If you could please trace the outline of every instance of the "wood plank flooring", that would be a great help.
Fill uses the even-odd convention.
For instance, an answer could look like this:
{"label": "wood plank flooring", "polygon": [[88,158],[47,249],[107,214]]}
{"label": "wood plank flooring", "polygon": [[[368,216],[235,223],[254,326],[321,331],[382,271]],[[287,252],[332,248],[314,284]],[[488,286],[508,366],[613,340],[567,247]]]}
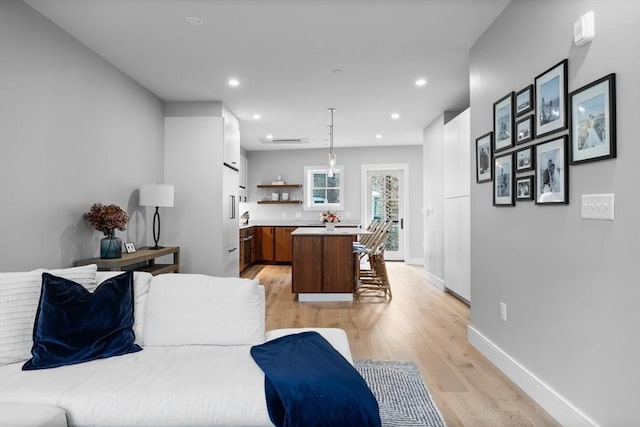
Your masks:
{"label": "wood plank flooring", "polygon": [[354,359],[411,360],[417,364],[428,387],[448,426],[558,426],[559,424],[467,342],[467,326],[469,322],[469,307],[449,294],[442,292],[424,280],[420,267],[388,262],[387,266],[393,293],[392,302],[381,302],[373,297],[354,302],[298,303],[291,291],[291,267],[278,265],[261,266],[255,265],[244,271],[243,277],[258,277],[266,289],[266,329],[292,327],[336,327],[344,329],[349,338]]}

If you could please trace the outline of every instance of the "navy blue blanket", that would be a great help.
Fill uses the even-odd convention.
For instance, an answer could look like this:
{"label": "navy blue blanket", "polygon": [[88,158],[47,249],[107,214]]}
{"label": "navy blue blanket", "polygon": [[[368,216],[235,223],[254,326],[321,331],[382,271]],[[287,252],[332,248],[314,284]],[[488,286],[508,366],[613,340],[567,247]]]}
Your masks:
{"label": "navy blue blanket", "polygon": [[381,426],[378,403],[364,380],[354,367],[317,332],[303,332],[282,337],[251,348],[251,355],[265,373],[265,390],[268,409],[271,420],[277,427],[323,427],[338,426],[343,427],[356,426],[360,427]]}

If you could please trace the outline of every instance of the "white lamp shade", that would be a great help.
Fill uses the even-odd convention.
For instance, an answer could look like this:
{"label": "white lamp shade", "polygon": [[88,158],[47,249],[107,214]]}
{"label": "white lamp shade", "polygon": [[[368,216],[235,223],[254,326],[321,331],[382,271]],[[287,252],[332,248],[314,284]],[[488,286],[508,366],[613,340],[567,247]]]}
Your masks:
{"label": "white lamp shade", "polygon": [[140,186],[139,205],[141,206],[164,207],[174,207],[174,186],[165,184],[145,184]]}

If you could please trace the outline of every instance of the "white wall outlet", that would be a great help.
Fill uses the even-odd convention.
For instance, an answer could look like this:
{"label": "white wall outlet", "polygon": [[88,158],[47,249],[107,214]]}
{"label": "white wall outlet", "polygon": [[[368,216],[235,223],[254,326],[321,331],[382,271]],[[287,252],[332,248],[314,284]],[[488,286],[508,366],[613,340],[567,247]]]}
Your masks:
{"label": "white wall outlet", "polygon": [[302,212],[296,212],[295,215],[296,218],[301,218],[302,216]]}
{"label": "white wall outlet", "polygon": [[581,198],[581,219],[608,220],[614,221],[614,194],[584,194]]}
{"label": "white wall outlet", "polygon": [[506,322],[507,320],[507,307],[506,303],[501,302],[499,305],[499,311],[500,319]]}

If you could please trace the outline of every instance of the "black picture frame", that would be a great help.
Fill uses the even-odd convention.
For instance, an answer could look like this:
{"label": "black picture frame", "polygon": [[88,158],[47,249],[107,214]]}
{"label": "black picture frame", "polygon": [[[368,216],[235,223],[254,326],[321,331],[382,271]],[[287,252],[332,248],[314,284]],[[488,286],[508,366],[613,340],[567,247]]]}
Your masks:
{"label": "black picture frame", "polygon": [[493,205],[498,207],[503,206],[515,206],[515,186],[514,182],[515,172],[514,174],[513,152],[507,154],[497,155],[494,158],[494,174],[493,197]]}
{"label": "black picture frame", "polygon": [[536,170],[535,203],[540,205],[569,204],[569,189],[568,156],[567,149],[568,137],[564,135],[554,139],[540,143],[535,146],[535,166]]}
{"label": "black picture frame", "polygon": [[533,102],[533,85],[528,85],[528,86],[517,92],[515,96],[515,115],[520,116],[533,110],[534,107]]}
{"label": "black picture frame", "polygon": [[611,73],[572,92],[569,99],[570,111],[570,150],[571,154],[570,164],[574,165],[589,162],[602,160],[616,157],[616,110],[615,73]]}
{"label": "black picture frame", "polygon": [[533,176],[529,175],[530,176],[517,177],[515,182],[516,188],[516,200],[521,201],[532,201],[533,199],[534,191]]}
{"label": "black picture frame", "polygon": [[126,253],[129,254],[135,253],[137,250],[134,243],[132,242],[125,242],[124,244],[124,248]]}
{"label": "black picture frame", "polygon": [[532,140],[534,136],[533,134],[534,130],[533,121],[533,116],[529,115],[519,120],[515,124],[516,140],[516,144],[523,144]]}
{"label": "black picture frame", "polygon": [[493,177],[493,132],[489,132],[476,139],[476,179],[477,183],[490,182]]}
{"label": "black picture frame", "polygon": [[513,91],[496,101],[493,105],[493,119],[494,127],[493,131],[494,145],[494,152],[499,152],[514,146],[514,134],[513,130],[514,126],[514,93]]}
{"label": "black picture frame", "polygon": [[564,59],[535,78],[535,136],[541,137],[566,129],[568,125],[567,114],[568,60]]}
{"label": "black picture frame", "polygon": [[515,151],[515,172],[518,173],[527,171],[534,170],[535,159],[533,155],[533,145],[525,148]]}

